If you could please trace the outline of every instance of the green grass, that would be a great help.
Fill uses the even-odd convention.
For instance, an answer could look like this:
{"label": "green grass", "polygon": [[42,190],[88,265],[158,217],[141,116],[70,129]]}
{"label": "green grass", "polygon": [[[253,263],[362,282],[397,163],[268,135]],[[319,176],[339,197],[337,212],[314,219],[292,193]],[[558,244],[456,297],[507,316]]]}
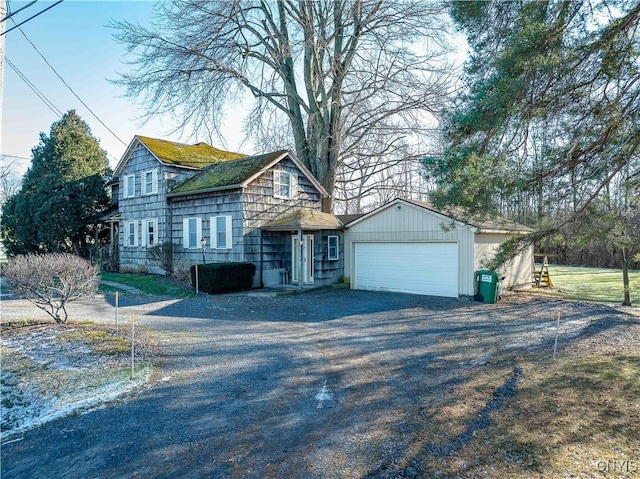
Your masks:
{"label": "green grass", "polygon": [[[138,289],[146,294],[157,296],[189,297],[194,295],[192,289],[186,284],[173,279],[157,275],[143,274],[127,274],[123,273],[101,272],[102,280],[114,282],[130,286]],[[114,291],[113,287],[104,284],[100,289],[105,292],[109,292]]]}
{"label": "green grass", "polygon": [[[549,272],[555,290],[561,292],[563,296],[572,299],[578,299],[603,302],[622,303],[624,296],[622,276],[622,269],[612,269],[580,267],[549,265]],[[640,305],[640,270],[631,270],[629,274],[632,305]],[[540,266],[536,264],[536,269],[539,270]]]}

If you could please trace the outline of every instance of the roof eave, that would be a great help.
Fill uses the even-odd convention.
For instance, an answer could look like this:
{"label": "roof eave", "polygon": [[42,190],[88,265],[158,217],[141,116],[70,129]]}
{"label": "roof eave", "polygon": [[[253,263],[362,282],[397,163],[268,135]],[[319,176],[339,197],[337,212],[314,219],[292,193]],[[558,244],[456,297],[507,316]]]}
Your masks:
{"label": "roof eave", "polygon": [[169,198],[191,195],[196,195],[205,194],[213,192],[236,189],[242,189],[244,188],[243,184],[232,184],[234,185],[229,185],[214,187],[207,188],[198,190],[187,191],[183,192],[171,192],[166,195]]}
{"label": "roof eave", "polygon": [[267,226],[260,228],[264,231],[270,231],[274,232],[283,231],[308,231],[331,230],[338,230],[342,229],[342,226],[336,225],[335,226],[323,225],[279,225],[277,226]]}

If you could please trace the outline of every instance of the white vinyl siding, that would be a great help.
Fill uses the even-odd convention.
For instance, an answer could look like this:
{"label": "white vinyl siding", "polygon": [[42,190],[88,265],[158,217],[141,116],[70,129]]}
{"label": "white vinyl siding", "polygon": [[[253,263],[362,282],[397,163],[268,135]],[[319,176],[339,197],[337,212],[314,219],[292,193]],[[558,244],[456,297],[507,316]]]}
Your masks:
{"label": "white vinyl siding", "polygon": [[126,247],[134,247],[138,246],[138,221],[127,221],[126,224]]}
{"label": "white vinyl siding", "polygon": [[201,218],[194,217],[183,219],[183,247],[186,249],[196,249],[201,248],[202,232],[202,222]]}
{"label": "white vinyl siding", "polygon": [[211,247],[214,249],[232,249],[232,218],[229,214],[224,216],[210,217]]}
{"label": "white vinyl siding", "polygon": [[274,192],[274,197],[284,199],[292,199],[295,195],[295,189],[296,177],[291,173],[279,170],[274,170],[273,174]]}
{"label": "white vinyl siding", "polygon": [[339,236],[328,236],[328,260],[339,260]]}
{"label": "white vinyl siding", "polygon": [[142,236],[142,246],[150,247],[156,245],[158,240],[158,223],[157,219],[145,219],[142,223],[143,227]]}
{"label": "white vinyl siding", "polygon": [[155,170],[150,170],[142,173],[142,182],[143,194],[146,195],[156,194],[158,192],[157,171]]}
{"label": "white vinyl siding", "polygon": [[124,198],[131,198],[135,196],[135,175],[131,174],[132,175],[127,175],[125,176],[124,187]]}
{"label": "white vinyl siding", "polygon": [[389,242],[364,242],[355,244],[354,254],[355,268],[354,289],[361,289],[379,291],[389,291],[458,298],[459,293],[458,287],[459,279],[458,259],[459,255],[458,244],[453,242],[415,243]]}

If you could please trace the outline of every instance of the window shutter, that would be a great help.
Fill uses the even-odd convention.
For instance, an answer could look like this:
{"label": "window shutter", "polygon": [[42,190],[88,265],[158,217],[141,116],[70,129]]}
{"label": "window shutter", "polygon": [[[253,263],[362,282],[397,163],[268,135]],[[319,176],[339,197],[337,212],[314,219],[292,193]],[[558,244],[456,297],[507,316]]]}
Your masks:
{"label": "window shutter", "polygon": [[139,223],[140,222],[136,221],[134,223],[134,246],[136,246],[136,248],[139,244],[139,238],[138,240],[139,234]]}
{"label": "window shutter", "polygon": [[200,248],[201,246],[201,242],[203,237],[202,234],[202,219],[198,217],[199,218],[196,218],[197,229],[197,233],[196,238],[197,236],[196,244],[196,248]]}
{"label": "window shutter", "polygon": [[296,198],[298,193],[298,175],[292,173],[290,176],[291,180],[291,189],[290,187],[291,198]]}
{"label": "window shutter", "polygon": [[154,170],[152,174],[152,180],[153,184],[152,189],[153,193],[156,194],[158,193],[158,177],[157,170]]}
{"label": "window shutter", "polygon": [[279,174],[280,174],[279,170],[274,170],[273,173],[273,180],[274,196],[279,198],[280,194],[280,178]]}
{"label": "window shutter", "polygon": [[183,219],[183,248],[188,250],[189,246],[189,232],[188,228],[189,224],[189,220],[190,219],[187,218]]}
{"label": "window shutter", "polygon": [[147,240],[148,220],[142,220],[142,227],[141,242],[141,246],[145,247],[146,245],[147,247]]}
{"label": "window shutter", "polygon": [[217,249],[217,224],[216,217],[210,217],[210,245],[212,249]]}
{"label": "window shutter", "polygon": [[230,215],[225,217],[226,225],[226,245],[227,249],[231,249],[232,247],[232,215],[231,217]]}

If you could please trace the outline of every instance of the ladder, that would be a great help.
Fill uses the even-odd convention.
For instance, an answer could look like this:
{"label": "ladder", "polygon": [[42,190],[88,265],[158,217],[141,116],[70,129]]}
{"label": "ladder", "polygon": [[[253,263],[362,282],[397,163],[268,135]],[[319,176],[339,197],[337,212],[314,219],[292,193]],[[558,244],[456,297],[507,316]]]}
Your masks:
{"label": "ladder", "polygon": [[533,285],[536,287],[553,287],[553,283],[550,277],[549,270],[548,257],[544,256],[542,264],[539,271],[535,268],[535,259],[533,266]]}

